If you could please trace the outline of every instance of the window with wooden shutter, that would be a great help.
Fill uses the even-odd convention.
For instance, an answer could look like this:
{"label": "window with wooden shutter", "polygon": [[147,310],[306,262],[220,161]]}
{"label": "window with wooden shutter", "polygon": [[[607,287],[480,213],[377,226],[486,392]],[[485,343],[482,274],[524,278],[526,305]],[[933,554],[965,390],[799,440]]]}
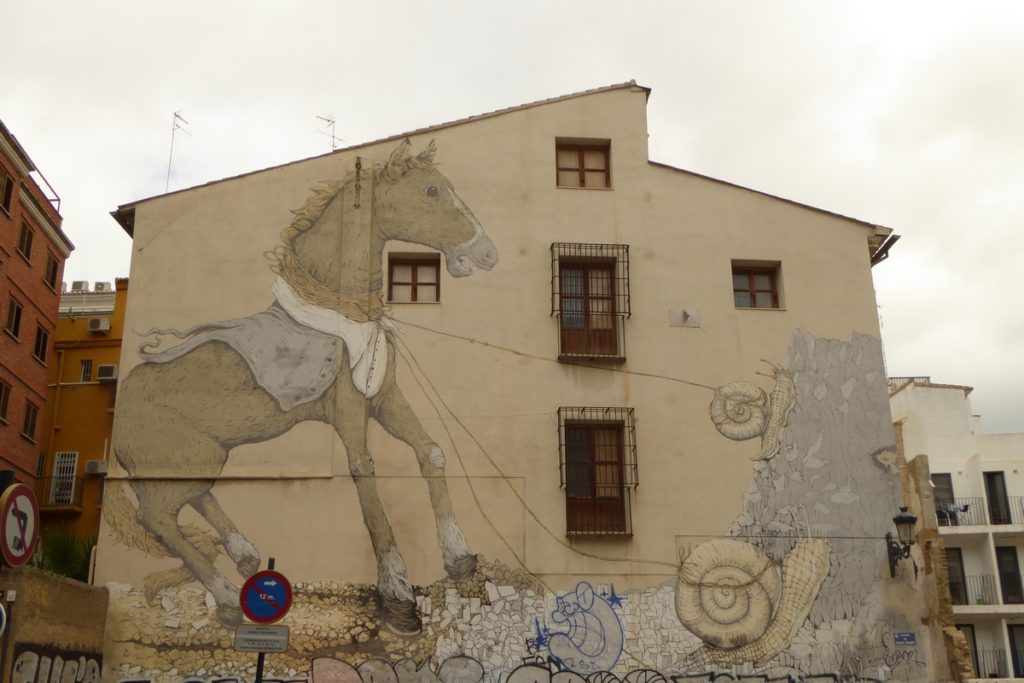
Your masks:
{"label": "window with wooden shutter", "polygon": [[561,481],[566,497],[566,535],[628,535],[632,533],[630,502],[630,492],[637,484],[635,433],[632,408],[577,407],[559,408],[560,463],[562,476]]}

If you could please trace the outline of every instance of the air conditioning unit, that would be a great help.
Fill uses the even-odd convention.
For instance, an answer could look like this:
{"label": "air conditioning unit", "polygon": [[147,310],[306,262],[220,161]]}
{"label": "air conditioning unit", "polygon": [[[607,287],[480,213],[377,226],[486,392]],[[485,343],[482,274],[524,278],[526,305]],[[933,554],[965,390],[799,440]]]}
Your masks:
{"label": "air conditioning unit", "polygon": [[106,317],[97,317],[93,318],[90,318],[88,322],[88,329],[90,333],[105,334],[109,333],[110,329],[110,320]]}
{"label": "air conditioning unit", "polygon": [[97,380],[101,382],[111,382],[117,379],[117,375],[118,367],[113,364],[100,364],[97,369]]}
{"label": "air conditioning unit", "polygon": [[100,293],[101,292],[110,292],[114,290],[110,282],[94,282],[94,292]]}
{"label": "air conditioning unit", "polygon": [[89,281],[73,281],[71,287],[71,292],[89,292]]}
{"label": "air conditioning unit", "polygon": [[92,475],[103,475],[107,474],[108,468],[108,463],[104,460],[87,460],[85,463],[85,473]]}

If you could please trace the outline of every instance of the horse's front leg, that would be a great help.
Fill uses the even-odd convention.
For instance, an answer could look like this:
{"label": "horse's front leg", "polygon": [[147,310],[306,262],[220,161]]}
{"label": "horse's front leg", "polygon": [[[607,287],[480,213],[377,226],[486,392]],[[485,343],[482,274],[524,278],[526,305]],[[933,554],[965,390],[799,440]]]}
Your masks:
{"label": "horse's front leg", "polygon": [[346,449],[350,473],[354,483],[377,563],[378,573],[378,588],[384,620],[391,629],[402,634],[418,633],[422,628],[416,609],[415,598],[403,558],[400,554],[394,534],[377,491],[374,464],[366,443],[366,421],[359,418],[359,412],[365,413],[366,399],[349,385],[340,389],[333,424]]}
{"label": "horse's front leg", "polygon": [[478,559],[470,550],[453,512],[445,475],[445,457],[440,447],[427,434],[395,381],[394,361],[395,353],[391,346],[386,378],[379,392],[370,403],[372,416],[388,433],[412,447],[417,457],[421,473],[426,482],[435,517],[438,540],[447,574],[453,581],[466,581],[474,575]]}

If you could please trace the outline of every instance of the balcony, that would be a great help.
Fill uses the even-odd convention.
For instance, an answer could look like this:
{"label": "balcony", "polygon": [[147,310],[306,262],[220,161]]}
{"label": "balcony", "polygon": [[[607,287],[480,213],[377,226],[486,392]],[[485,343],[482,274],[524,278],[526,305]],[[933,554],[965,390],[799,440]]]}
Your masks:
{"label": "balcony", "polygon": [[1001,650],[993,650],[979,649],[977,652],[977,678],[1008,678],[1009,672],[1007,665],[1007,660],[1005,652]]}
{"label": "balcony", "polygon": [[963,581],[957,577],[950,577],[949,585],[952,604],[955,606],[976,605],[986,606],[999,604],[996,577],[992,575],[977,575],[975,576],[966,576]]}
{"label": "balcony", "polygon": [[1010,496],[1003,498],[990,499],[988,505],[989,520],[992,525],[1024,525],[1024,496]]}
{"label": "balcony", "polygon": [[40,502],[40,510],[57,512],[64,511],[82,511],[82,496],[84,477],[70,476],[58,476],[39,478],[40,485],[38,498]]}
{"label": "balcony", "polygon": [[988,524],[988,519],[986,515],[986,507],[984,498],[978,497],[970,498],[957,498],[950,500],[936,500],[936,509],[937,523],[939,527],[983,526]]}

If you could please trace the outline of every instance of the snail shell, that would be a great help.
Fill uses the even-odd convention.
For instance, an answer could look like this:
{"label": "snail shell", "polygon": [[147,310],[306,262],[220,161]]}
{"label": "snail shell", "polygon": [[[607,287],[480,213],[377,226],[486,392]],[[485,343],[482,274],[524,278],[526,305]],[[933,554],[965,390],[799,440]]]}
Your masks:
{"label": "snail shell", "polygon": [[717,388],[709,407],[710,417],[717,430],[723,435],[732,440],[748,440],[763,433],[767,420],[767,410],[768,398],[764,391],[755,385],[741,381],[736,381]]}
{"label": "snail shell", "polygon": [[824,539],[806,539],[798,542],[783,561],[782,570],[783,577],[782,592],[770,624],[763,634],[755,640],[735,649],[720,649],[709,642],[690,657],[690,661],[695,664],[724,666],[748,662],[765,664],[791,645],[799,630],[807,618],[830,568],[830,548]]}
{"label": "snail shell", "polygon": [[676,598],[676,612],[682,624],[707,644],[724,649],[737,648],[755,640],[763,634],[771,622],[782,586],[778,570],[768,557],[753,545],[734,539],[716,539],[701,544],[694,549],[680,567]]}

